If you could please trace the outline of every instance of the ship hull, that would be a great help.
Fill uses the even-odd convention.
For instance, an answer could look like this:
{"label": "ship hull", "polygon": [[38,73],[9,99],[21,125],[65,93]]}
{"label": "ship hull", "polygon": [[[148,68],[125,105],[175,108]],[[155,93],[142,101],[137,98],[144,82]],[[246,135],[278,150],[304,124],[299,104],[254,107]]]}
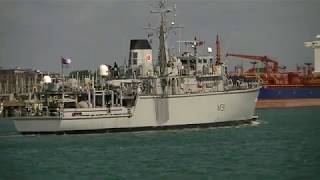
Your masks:
{"label": "ship hull", "polygon": [[154,96],[139,96],[131,116],[118,115],[111,117],[100,116],[90,117],[19,117],[14,119],[14,124],[17,130],[22,133],[54,133],[73,132],[108,131],[119,130],[124,131],[154,129],[163,129],[185,127],[191,127],[219,125],[235,124],[240,123],[245,123],[254,118],[256,100],[259,92],[259,88],[254,89],[212,93],[179,95],[172,95],[164,97]]}
{"label": "ship hull", "polygon": [[316,106],[320,106],[320,87],[318,86],[283,86],[277,85],[279,86],[266,86],[260,89],[260,92],[258,97],[257,108],[280,108],[285,107],[283,108],[292,107],[297,107]]}
{"label": "ship hull", "polygon": [[265,86],[260,89],[259,97],[258,98],[259,100],[272,99],[297,99],[316,98],[320,98],[320,87],[318,86]]}

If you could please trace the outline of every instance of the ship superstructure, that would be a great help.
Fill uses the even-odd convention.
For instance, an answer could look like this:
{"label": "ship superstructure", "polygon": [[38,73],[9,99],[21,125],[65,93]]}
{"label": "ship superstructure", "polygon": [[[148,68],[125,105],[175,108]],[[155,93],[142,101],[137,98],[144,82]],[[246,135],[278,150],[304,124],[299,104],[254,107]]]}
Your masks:
{"label": "ship superstructure", "polygon": [[211,56],[199,56],[195,53],[185,53],[176,57],[167,47],[167,33],[171,27],[166,18],[171,11],[165,0],[159,2],[159,9],[151,12],[160,14],[160,24],[157,29],[159,34],[159,45],[158,64],[153,61],[151,44],[146,39],[131,40],[130,45],[129,65],[124,71],[111,72],[109,67],[105,65],[99,66],[101,82],[99,86],[93,84],[87,89],[74,89],[70,91],[64,87],[54,91],[47,90],[43,93],[37,95],[37,103],[26,103],[26,107],[21,116],[15,118],[14,123],[17,130],[23,133],[47,133],[101,131],[152,129],[192,126],[202,126],[250,122],[255,116],[255,105],[260,87],[259,82],[235,82],[228,77],[225,65],[221,62],[213,62]]}

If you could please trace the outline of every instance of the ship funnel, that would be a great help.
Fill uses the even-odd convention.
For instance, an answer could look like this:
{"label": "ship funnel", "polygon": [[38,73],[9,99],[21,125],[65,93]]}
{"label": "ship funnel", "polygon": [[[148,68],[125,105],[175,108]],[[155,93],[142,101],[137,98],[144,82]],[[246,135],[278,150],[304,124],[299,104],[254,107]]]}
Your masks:
{"label": "ship funnel", "polygon": [[148,40],[146,39],[135,39],[137,40],[132,40],[131,39],[130,44],[129,65],[132,69],[136,76],[140,76],[145,77],[154,75],[153,74],[153,67],[152,50],[151,46]]}

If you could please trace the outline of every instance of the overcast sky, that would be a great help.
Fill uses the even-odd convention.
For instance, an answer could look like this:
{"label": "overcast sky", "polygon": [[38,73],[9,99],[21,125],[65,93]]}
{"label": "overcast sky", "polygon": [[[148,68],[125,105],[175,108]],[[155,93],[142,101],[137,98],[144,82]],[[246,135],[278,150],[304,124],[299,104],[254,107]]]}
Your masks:
{"label": "overcast sky", "polygon": [[[70,57],[73,61],[71,69],[95,69],[101,64],[113,64],[115,59],[121,64],[128,55],[129,43],[130,39],[146,38],[147,34],[143,27],[150,23],[157,25],[156,19],[149,13],[153,1],[133,0],[15,0],[0,0],[0,65],[4,68],[24,67],[46,71],[60,71],[60,56]],[[267,55],[275,58],[280,64],[285,65],[290,69],[295,68],[296,63],[313,62],[313,51],[304,47],[302,42],[314,39],[316,35],[320,33],[320,0],[176,0],[177,8],[177,16],[176,23],[185,27],[181,32],[181,40],[191,40],[196,36],[200,39],[205,41],[207,46],[214,47],[216,33],[221,36],[223,53],[227,52],[254,55]],[[240,64],[240,61],[233,62],[228,64]],[[173,43],[170,47],[177,45]]]}

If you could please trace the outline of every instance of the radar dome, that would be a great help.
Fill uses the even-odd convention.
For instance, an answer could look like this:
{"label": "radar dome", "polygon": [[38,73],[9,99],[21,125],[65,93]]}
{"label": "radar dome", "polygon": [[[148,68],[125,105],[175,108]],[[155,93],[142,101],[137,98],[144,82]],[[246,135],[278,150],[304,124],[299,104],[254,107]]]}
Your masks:
{"label": "radar dome", "polygon": [[51,77],[47,75],[43,77],[43,82],[46,84],[48,84],[52,82]]}
{"label": "radar dome", "polygon": [[100,76],[108,76],[109,74],[109,70],[108,66],[107,66],[103,64],[101,66],[100,64],[99,71]]}

